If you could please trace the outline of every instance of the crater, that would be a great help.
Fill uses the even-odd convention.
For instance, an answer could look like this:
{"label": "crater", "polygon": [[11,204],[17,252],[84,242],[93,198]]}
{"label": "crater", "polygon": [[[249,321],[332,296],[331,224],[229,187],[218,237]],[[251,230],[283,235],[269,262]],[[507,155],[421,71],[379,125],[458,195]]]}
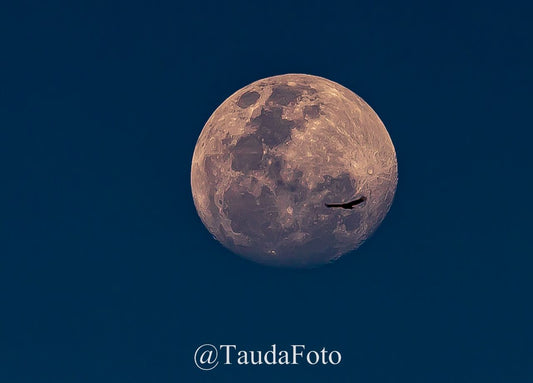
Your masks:
{"label": "crater", "polygon": [[260,98],[260,94],[257,92],[253,91],[249,91],[241,95],[241,96],[237,102],[237,104],[239,107],[244,109],[256,103],[259,98]]}
{"label": "crater", "polygon": [[228,133],[225,138],[222,139],[222,144],[226,146],[230,145],[233,139],[232,138]]}

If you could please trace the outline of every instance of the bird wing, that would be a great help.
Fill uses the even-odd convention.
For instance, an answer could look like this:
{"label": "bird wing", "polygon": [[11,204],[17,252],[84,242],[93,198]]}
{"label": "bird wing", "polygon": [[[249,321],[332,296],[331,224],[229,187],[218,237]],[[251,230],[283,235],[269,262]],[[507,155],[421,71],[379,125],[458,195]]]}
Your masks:
{"label": "bird wing", "polygon": [[344,207],[345,204],[333,203],[326,203],[324,204],[328,207]]}
{"label": "bird wing", "polygon": [[359,204],[365,201],[366,199],[365,197],[361,197],[357,199],[349,202],[343,203],[325,203],[325,206],[328,207],[341,207],[347,209],[352,209],[354,206]]}
{"label": "bird wing", "polygon": [[359,204],[365,201],[366,199],[365,197],[361,197],[357,199],[348,203],[350,206],[354,206]]}

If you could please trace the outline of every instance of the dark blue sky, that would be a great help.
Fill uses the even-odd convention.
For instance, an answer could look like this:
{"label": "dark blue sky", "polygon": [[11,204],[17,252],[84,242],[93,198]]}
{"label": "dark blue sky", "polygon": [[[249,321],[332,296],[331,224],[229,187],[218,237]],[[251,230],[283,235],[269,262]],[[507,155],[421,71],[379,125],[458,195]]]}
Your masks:
{"label": "dark blue sky", "polygon": [[[360,2],[247,2],[235,3],[96,1],[22,1],[0,7],[0,131],[2,175],[0,229],[0,382],[290,382],[521,382],[533,382],[533,264],[531,238],[531,7],[525,2],[396,3]],[[309,271],[290,271],[261,267],[234,256],[213,240],[196,215],[189,186],[190,161],[196,140],[208,116],[232,92],[261,77],[292,72],[315,74],[338,82],[362,96],[381,116],[397,149],[400,178],[395,203],[380,229],[360,249],[331,266]],[[192,357],[198,344],[232,343],[250,349],[299,343],[342,350],[343,362],[339,367],[221,367],[207,374],[196,369]]]}

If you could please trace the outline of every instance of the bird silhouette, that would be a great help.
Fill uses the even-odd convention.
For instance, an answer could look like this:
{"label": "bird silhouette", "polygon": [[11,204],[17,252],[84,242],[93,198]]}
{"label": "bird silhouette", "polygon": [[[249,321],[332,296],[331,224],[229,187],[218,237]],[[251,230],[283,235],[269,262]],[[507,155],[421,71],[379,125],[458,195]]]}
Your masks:
{"label": "bird silhouette", "polygon": [[357,205],[365,201],[366,201],[366,197],[362,196],[361,197],[352,201],[344,203],[325,203],[325,206],[329,208],[336,207],[338,207],[346,209],[352,209]]}

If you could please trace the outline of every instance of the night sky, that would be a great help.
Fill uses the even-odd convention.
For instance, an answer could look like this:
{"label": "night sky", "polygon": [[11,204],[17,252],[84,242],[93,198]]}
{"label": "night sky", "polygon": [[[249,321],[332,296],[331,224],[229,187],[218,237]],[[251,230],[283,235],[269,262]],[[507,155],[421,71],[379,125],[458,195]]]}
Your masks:
{"label": "night sky", "polygon": [[[527,2],[333,2],[264,2],[94,1],[22,1],[0,5],[0,163],[2,179],[0,213],[0,382],[62,383],[109,382],[394,382],[419,383],[480,382],[525,383],[533,381],[533,249],[531,237],[532,105],[531,8]],[[196,139],[213,110],[233,92],[260,78],[285,73],[305,73],[326,77],[351,89],[368,102],[384,121],[397,151],[399,179],[395,202],[380,228],[361,248],[329,266],[313,270],[283,270],[256,265],[229,252],[213,239],[196,214],[190,187],[190,165]],[[208,373],[195,368],[193,351],[203,343],[238,345],[240,349],[257,350],[299,344],[342,351],[343,362],[337,366],[220,366]]]}

